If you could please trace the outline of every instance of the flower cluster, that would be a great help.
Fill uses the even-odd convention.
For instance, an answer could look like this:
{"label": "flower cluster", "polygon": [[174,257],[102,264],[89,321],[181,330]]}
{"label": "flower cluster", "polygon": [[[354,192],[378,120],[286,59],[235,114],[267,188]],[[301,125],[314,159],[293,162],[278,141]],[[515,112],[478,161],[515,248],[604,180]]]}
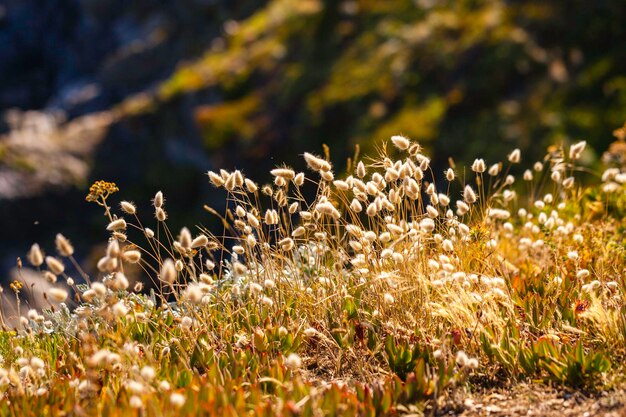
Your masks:
{"label": "flower cluster", "polygon": [[103,180],[99,180],[92,184],[89,190],[89,193],[86,197],[86,201],[91,202],[96,202],[100,200],[105,200],[112,194],[119,191],[119,189],[114,182],[108,182]]}

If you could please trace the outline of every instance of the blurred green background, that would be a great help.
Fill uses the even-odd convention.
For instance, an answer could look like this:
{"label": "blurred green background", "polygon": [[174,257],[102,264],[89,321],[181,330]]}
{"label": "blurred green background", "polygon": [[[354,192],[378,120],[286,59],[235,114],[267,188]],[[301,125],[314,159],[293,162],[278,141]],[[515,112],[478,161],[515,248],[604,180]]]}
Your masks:
{"label": "blurred green background", "polygon": [[223,196],[213,191],[203,173],[207,170],[241,168],[248,175],[263,182],[270,168],[283,162],[302,168],[300,156],[304,151],[322,152],[322,143],[330,146],[332,159],[339,169],[358,143],[363,154],[372,154],[378,142],[400,133],[420,142],[435,161],[435,168],[443,170],[449,156],[465,164],[478,156],[495,163],[517,146],[528,163],[542,156],[548,144],[567,144],[584,139],[591,145],[585,162],[594,165],[613,139],[611,132],[626,120],[626,4],[623,0],[519,1],[358,0],[344,1],[302,0],[242,1],[220,0],[5,0],[0,3],[0,183],[0,271],[7,271],[35,240],[50,245],[55,233],[60,231],[84,247],[77,251],[86,258],[94,242],[103,241],[105,220],[98,208],[83,202],[90,183],[99,178],[116,182],[121,189],[114,200],[133,199],[149,222],[151,215],[149,200],[158,189],[163,189],[173,226],[212,223],[202,204],[223,205]]}

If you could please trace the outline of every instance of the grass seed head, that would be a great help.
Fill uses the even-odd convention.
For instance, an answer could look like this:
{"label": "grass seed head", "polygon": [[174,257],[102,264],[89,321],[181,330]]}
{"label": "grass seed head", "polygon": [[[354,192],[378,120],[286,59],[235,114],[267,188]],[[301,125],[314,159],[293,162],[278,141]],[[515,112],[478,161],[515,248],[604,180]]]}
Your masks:
{"label": "grass seed head", "polygon": [[221,175],[211,171],[210,170],[207,174],[211,183],[216,187],[220,187],[224,185],[225,182]]}
{"label": "grass seed head", "polygon": [[489,168],[488,173],[491,176],[497,176],[500,172],[501,168],[501,164],[499,163],[495,163],[497,164],[494,164]]}
{"label": "grass seed head", "polygon": [[55,258],[51,256],[46,256],[45,261],[47,266],[52,273],[56,275],[60,275],[64,272],[65,268],[62,262],[56,258]]}
{"label": "grass seed head", "polygon": [[126,221],[122,218],[114,220],[108,224],[106,229],[109,231],[116,231],[125,230],[127,227]]}
{"label": "grass seed head", "polygon": [[131,202],[127,201],[123,201],[120,203],[120,207],[123,212],[130,215],[135,215],[136,213],[136,206]]}
{"label": "grass seed head", "polygon": [[391,140],[394,145],[394,146],[400,150],[407,150],[409,147],[411,143],[410,142],[406,137],[398,135],[396,135],[391,137]]}
{"label": "grass seed head", "polygon": [[135,264],[139,262],[141,259],[141,252],[138,250],[125,250],[122,256],[123,260],[129,263]]}
{"label": "grass seed head", "polygon": [[42,265],[44,261],[44,257],[42,252],[38,244],[34,243],[31,247],[28,253],[27,257],[29,261],[33,266],[38,267]]}
{"label": "grass seed head", "polygon": [[472,170],[473,171],[477,173],[483,173],[486,169],[486,165],[483,159],[475,159],[473,163],[471,168]]}
{"label": "grass seed head", "polygon": [[508,155],[508,159],[512,164],[516,164],[520,162],[521,158],[521,153],[520,149],[515,149]]}
{"label": "grass seed head", "polygon": [[325,160],[312,154],[305,152],[304,154],[304,158],[307,164],[311,170],[316,171],[330,171],[331,167],[329,163]]}
{"label": "grass seed head", "polygon": [[468,204],[472,204],[476,202],[477,198],[476,194],[470,185],[466,185],[464,189],[463,195],[464,201]]}
{"label": "grass seed head", "polygon": [[176,269],[174,261],[168,257],[163,263],[160,270],[159,277],[160,280],[166,283],[171,284],[175,283],[177,279],[178,273]]}
{"label": "grass seed head", "polygon": [[569,156],[571,160],[575,160],[580,159],[581,155],[584,150],[586,146],[586,141],[582,141],[575,144],[570,147]]}
{"label": "grass seed head", "polygon": [[48,292],[50,298],[57,302],[63,302],[67,299],[68,295],[67,291],[60,288],[52,288],[48,290]]}
{"label": "grass seed head", "polygon": [[74,248],[70,242],[66,237],[59,233],[57,234],[55,239],[55,243],[58,253],[62,256],[67,257],[72,256],[74,252]]}
{"label": "grass seed head", "polygon": [[157,207],[155,211],[155,218],[160,222],[165,222],[167,219],[167,214],[165,210],[160,207]]}

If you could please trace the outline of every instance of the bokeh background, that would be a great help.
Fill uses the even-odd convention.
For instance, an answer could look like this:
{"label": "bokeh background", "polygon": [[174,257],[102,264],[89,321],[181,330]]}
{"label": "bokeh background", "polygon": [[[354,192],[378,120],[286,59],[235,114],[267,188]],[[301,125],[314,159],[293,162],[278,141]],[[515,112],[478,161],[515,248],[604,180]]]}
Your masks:
{"label": "bokeh background", "polygon": [[542,156],[546,146],[588,140],[585,164],[594,165],[613,139],[611,132],[626,120],[626,3],[622,0],[483,0],[239,0],[0,0],[0,272],[4,275],[36,240],[52,251],[54,234],[61,232],[72,239],[84,264],[94,257],[95,243],[105,240],[105,220],[99,207],[84,201],[89,185],[98,178],[116,182],[121,190],[112,200],[134,199],[147,222],[151,215],[149,200],[157,190],[164,190],[173,227],[212,223],[202,204],[223,206],[223,196],[211,189],[204,174],[207,170],[240,168],[257,180],[268,180],[267,170],[282,162],[302,168],[300,156],[305,150],[320,153],[327,143],[338,171],[359,143],[363,154],[371,154],[379,141],[399,132],[423,144],[442,171],[451,155],[460,164],[480,155],[489,163],[502,159],[514,146],[522,149],[526,162]]}

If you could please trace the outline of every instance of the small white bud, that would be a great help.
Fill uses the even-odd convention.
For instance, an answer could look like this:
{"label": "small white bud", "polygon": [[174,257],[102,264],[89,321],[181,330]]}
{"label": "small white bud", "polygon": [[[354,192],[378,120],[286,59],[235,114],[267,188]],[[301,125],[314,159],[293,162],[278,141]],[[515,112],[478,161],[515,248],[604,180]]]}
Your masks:
{"label": "small white bud", "polygon": [[130,397],[129,401],[129,405],[131,408],[138,409],[143,408],[143,402],[139,396],[135,395],[134,395]]}
{"label": "small white bud", "polygon": [[526,181],[532,181],[533,179],[533,175],[532,171],[527,169],[523,174],[523,179]]}
{"label": "small white bud", "polygon": [[300,357],[296,354],[295,353],[291,353],[285,360],[285,365],[289,368],[293,370],[298,369],[302,366],[302,361]]}
{"label": "small white bud", "polygon": [[143,378],[148,381],[152,381],[155,378],[156,374],[155,369],[149,366],[145,366],[141,369],[140,373]]}
{"label": "small white bud", "polygon": [[181,408],[185,405],[186,399],[184,395],[179,393],[172,393],[170,396],[170,402],[173,407],[177,409]]}
{"label": "small white bud", "polygon": [[123,317],[127,314],[129,310],[128,309],[122,301],[119,301],[112,306],[111,309],[113,313],[116,317]]}
{"label": "small white bud", "polygon": [[395,303],[395,299],[391,294],[387,293],[385,293],[383,297],[383,300],[386,305],[391,305]]}
{"label": "small white bud", "polygon": [[467,366],[466,365],[469,359],[467,355],[464,351],[458,351],[456,357],[456,363],[461,367]]}

